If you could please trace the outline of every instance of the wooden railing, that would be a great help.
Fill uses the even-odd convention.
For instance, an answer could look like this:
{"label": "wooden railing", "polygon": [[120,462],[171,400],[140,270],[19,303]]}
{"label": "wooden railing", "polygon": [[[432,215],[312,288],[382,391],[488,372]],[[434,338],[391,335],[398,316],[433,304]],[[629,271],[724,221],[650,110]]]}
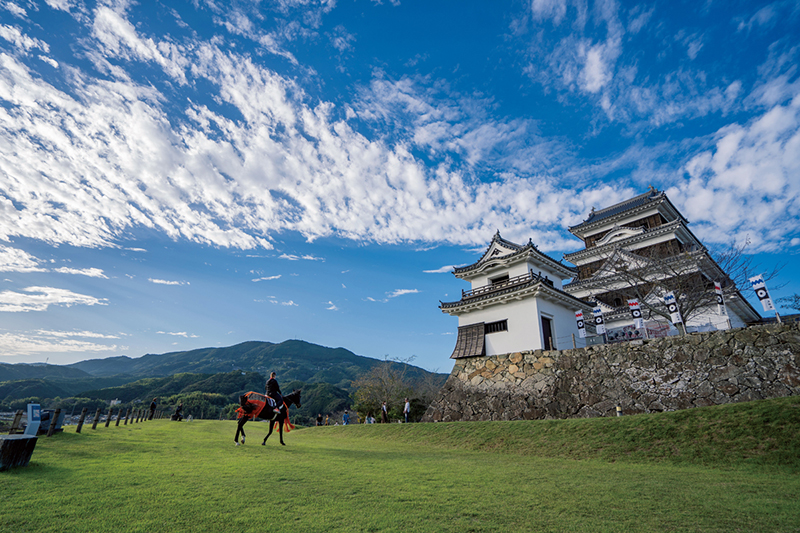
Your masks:
{"label": "wooden railing", "polygon": [[528,273],[505,280],[467,291],[462,290],[462,300],[468,299],[488,294],[533,281],[542,281],[553,287],[553,281],[546,276],[542,276],[541,273],[534,273],[531,269]]}

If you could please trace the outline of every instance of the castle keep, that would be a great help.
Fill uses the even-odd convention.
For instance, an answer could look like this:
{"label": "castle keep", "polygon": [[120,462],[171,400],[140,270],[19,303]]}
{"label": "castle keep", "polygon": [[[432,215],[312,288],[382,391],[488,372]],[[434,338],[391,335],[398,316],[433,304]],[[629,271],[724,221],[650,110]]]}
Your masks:
{"label": "castle keep", "polygon": [[[592,213],[570,231],[584,241],[584,249],[564,256],[574,267],[553,259],[539,251],[532,242],[522,246],[502,238],[498,231],[477,263],[454,269],[454,275],[472,284],[457,302],[441,302],[441,311],[459,317],[457,342],[451,356],[456,363],[437,400],[428,408],[424,421],[501,420],[609,416],[618,412],[645,413],[800,394],[800,332],[798,324],[754,325],[762,320],[721,267],[717,265],[664,193],[652,188],[644,194]],[[678,331],[662,308],[664,295],[673,286],[685,288],[674,295],[691,310],[681,328],[691,334],[673,337]],[[575,317],[599,312],[606,317],[607,334],[582,337]],[[634,321],[627,307],[631,297],[648,311],[641,322]],[[716,301],[713,296],[715,282],[722,288]]]}

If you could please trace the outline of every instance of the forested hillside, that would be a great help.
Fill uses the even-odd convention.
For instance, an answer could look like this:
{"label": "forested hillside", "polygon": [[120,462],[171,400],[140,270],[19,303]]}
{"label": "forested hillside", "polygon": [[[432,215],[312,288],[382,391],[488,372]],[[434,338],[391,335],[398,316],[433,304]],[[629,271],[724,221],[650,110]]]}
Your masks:
{"label": "forested hillside", "polygon": [[[276,371],[282,381],[298,380],[307,383],[329,383],[342,388],[348,388],[352,380],[381,362],[377,359],[359,356],[343,348],[329,348],[298,340],[289,340],[279,344],[252,341],[225,348],[208,348],[155,355],[149,354],[138,358],[120,357],[82,361],[68,366],[94,376],[110,376],[123,374],[140,378],[167,376],[179,373],[225,373],[237,370],[255,372],[267,375],[272,371]],[[427,373],[423,370],[414,368],[411,374]]]}
{"label": "forested hillside", "polygon": [[353,405],[352,387],[379,366],[392,369],[411,385],[417,383],[440,385],[444,383],[447,374],[434,374],[403,362],[379,360],[356,355],[344,348],[328,348],[296,340],[276,344],[267,342],[248,342],[225,348],[208,348],[132,358],[126,356],[82,361],[68,366],[48,365],[0,365],[0,376],[25,376],[0,382],[0,410],[16,410],[31,401],[49,408],[66,408],[73,412],[84,407],[95,409],[116,400],[133,407],[148,403],[155,397],[159,398],[159,409],[172,410],[177,403],[183,401],[188,414],[195,416],[230,417],[240,394],[251,390],[262,392],[269,372],[275,371],[285,393],[295,388],[303,388],[303,407],[295,411],[298,420],[307,422],[318,414],[339,413]]}

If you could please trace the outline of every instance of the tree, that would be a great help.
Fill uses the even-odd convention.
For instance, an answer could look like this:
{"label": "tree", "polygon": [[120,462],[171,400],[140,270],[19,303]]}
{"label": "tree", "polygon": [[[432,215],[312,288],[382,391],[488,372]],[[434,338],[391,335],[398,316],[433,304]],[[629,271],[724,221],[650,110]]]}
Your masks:
{"label": "tree", "polygon": [[796,293],[790,296],[780,298],[775,301],[785,303],[787,304],[780,306],[785,309],[791,309],[796,311],[800,311],[800,294]]}
{"label": "tree", "polygon": [[375,416],[379,414],[382,402],[386,401],[393,418],[399,418],[402,412],[403,398],[415,396],[413,387],[406,379],[406,372],[410,363],[415,357],[404,360],[396,358],[391,360],[387,356],[382,362],[360,377],[352,382],[353,394],[355,401],[353,408],[358,412],[364,415],[371,413]]}
{"label": "tree", "polygon": [[[668,293],[673,292],[684,324],[716,305],[715,281],[720,283],[724,295],[751,290],[749,278],[760,272],[759,265],[754,265],[752,256],[745,253],[749,240],[740,245],[733,243],[713,255],[705,248],[686,250],[677,250],[672,242],[654,246],[634,252],[618,248],[606,263],[606,272],[598,274],[608,276],[608,284],[613,288],[595,298],[612,307],[623,307],[628,299],[638,298],[646,319],[657,316],[669,321],[670,314],[662,298]],[[775,278],[784,266],[780,265],[762,275],[766,281]]]}

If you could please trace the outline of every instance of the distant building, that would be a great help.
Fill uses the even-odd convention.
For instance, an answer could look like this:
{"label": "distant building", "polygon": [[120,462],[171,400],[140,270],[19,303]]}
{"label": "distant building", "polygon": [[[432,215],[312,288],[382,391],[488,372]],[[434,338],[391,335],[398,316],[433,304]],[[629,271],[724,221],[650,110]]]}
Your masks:
{"label": "distant building", "polygon": [[[597,302],[602,309],[607,329],[631,329],[633,321],[626,301],[637,294],[646,302],[658,306],[663,295],[656,290],[648,293],[642,285],[631,285],[631,277],[625,274],[626,270],[644,268],[651,263],[663,265],[663,269],[654,266],[651,276],[668,276],[678,272],[694,281],[698,291],[713,295],[715,281],[721,282],[724,289],[727,315],[720,315],[717,305],[704,305],[698,314],[686,321],[689,330],[726,329],[760,321],[761,317],[743,297],[697,238],[687,227],[688,222],[668,199],[666,194],[651,187],[646,193],[597,211],[593,209],[586,220],[568,230],[584,242],[584,250],[564,255],[564,259],[576,265],[578,276],[563,287],[565,291],[576,298]],[[644,316],[652,321],[647,326],[653,331],[663,331],[671,327],[668,321],[661,316]]]}
{"label": "distant building", "polygon": [[456,268],[453,273],[458,278],[470,282],[472,289],[462,292],[461,300],[440,304],[441,311],[459,318],[458,336],[452,358],[494,355],[536,349],[551,350],[573,348],[573,337],[577,346],[581,347],[585,345],[578,335],[575,312],[581,309],[585,314],[591,312],[590,304],[562,290],[562,280],[574,278],[575,270],[539,251],[533,243],[519,245],[503,239],[497,231],[482,257],[472,265]]}

